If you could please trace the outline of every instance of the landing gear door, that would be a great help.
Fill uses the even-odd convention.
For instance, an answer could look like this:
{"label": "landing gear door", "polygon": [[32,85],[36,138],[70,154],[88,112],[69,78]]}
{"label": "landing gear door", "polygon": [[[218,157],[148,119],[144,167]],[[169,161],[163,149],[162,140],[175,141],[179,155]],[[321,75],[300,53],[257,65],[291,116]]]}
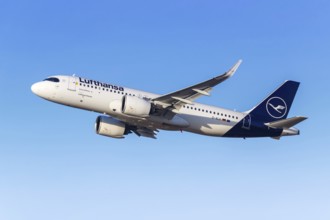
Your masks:
{"label": "landing gear door", "polygon": [[75,91],[76,91],[77,80],[76,77],[73,77],[69,76],[68,85],[68,90]]}
{"label": "landing gear door", "polygon": [[243,118],[243,123],[242,128],[249,130],[251,125],[251,116],[250,115],[246,115],[244,119]]}

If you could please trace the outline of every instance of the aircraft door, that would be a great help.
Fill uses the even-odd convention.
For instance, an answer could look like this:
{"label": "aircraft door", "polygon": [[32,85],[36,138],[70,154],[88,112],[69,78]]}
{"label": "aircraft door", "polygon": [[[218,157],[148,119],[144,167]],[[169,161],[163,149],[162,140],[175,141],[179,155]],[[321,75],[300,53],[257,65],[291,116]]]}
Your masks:
{"label": "aircraft door", "polygon": [[250,115],[246,115],[244,119],[243,118],[243,123],[242,128],[249,130],[251,125],[251,116]]}
{"label": "aircraft door", "polygon": [[76,91],[77,79],[77,78],[73,76],[74,77],[69,76],[68,85],[68,90],[75,91]]}

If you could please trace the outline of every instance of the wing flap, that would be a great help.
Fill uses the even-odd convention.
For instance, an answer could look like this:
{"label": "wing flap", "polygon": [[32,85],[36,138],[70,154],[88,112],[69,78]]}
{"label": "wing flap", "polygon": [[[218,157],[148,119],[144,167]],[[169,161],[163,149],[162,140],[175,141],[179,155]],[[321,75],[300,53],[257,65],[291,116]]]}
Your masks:
{"label": "wing flap", "polygon": [[132,130],[136,135],[150,138],[156,139],[156,137],[158,130],[154,130],[144,127],[138,127],[137,129],[133,130]]}

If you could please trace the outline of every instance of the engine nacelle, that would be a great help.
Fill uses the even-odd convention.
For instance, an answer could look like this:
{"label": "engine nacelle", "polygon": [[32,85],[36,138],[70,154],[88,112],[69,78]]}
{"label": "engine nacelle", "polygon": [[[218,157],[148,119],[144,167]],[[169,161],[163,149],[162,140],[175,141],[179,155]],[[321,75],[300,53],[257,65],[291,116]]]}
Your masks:
{"label": "engine nacelle", "polygon": [[122,102],[122,113],[129,115],[142,117],[147,116],[150,114],[152,107],[150,102],[144,99],[133,96],[124,96]]}
{"label": "engine nacelle", "polygon": [[97,134],[114,138],[124,138],[124,134],[126,134],[126,127],[125,123],[122,122],[113,118],[104,116],[98,116],[95,123],[95,130]]}

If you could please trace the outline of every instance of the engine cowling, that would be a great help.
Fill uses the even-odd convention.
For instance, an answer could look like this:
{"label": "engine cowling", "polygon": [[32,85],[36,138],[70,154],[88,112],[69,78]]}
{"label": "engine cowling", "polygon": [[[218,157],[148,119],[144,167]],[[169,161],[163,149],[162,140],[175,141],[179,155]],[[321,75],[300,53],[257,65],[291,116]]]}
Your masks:
{"label": "engine cowling", "polygon": [[122,102],[122,113],[129,115],[142,117],[147,116],[150,114],[152,107],[150,102],[144,99],[133,96],[124,96]]}
{"label": "engine cowling", "polygon": [[124,136],[126,133],[126,127],[125,123],[122,122],[113,118],[104,116],[98,116],[95,123],[95,130],[97,134],[114,138],[124,138]]}

